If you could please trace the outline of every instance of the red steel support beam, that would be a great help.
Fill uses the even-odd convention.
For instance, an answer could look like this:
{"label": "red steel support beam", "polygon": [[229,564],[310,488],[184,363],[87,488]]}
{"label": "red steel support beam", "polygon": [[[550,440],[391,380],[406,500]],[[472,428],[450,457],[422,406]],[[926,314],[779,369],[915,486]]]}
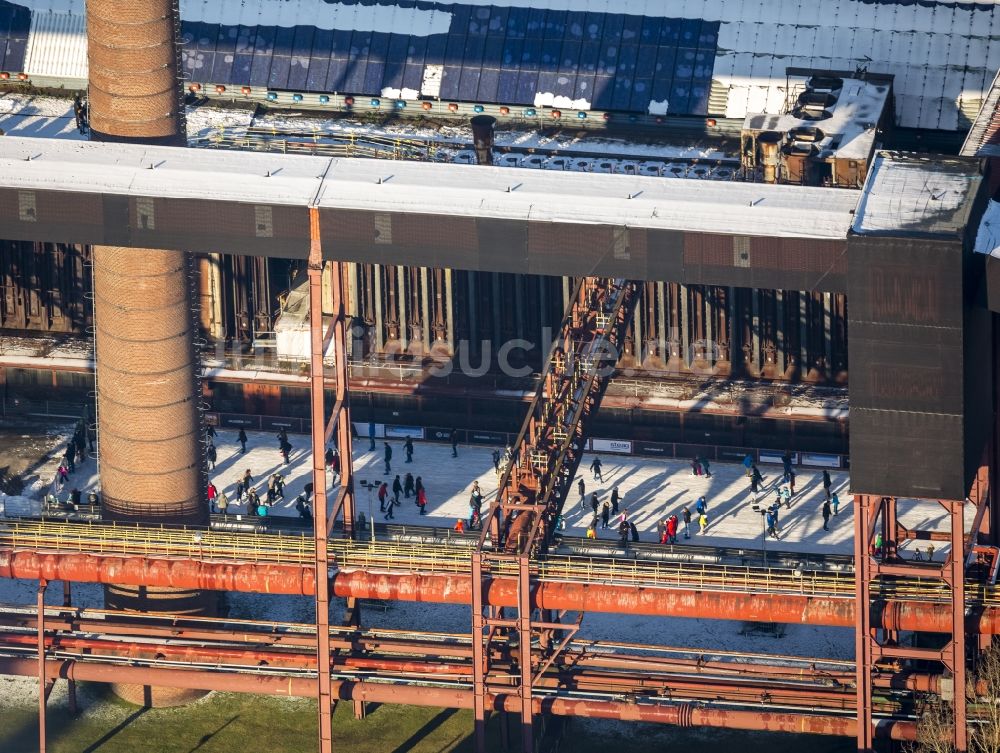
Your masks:
{"label": "red steel support beam", "polygon": [[952,593],[952,638],[946,649],[950,649],[946,665],[952,671],[954,680],[953,706],[954,710],[954,743],[956,751],[962,753],[967,750],[967,719],[966,686],[967,666],[966,662],[965,585],[965,567],[964,500],[943,502],[949,513],[951,529],[951,551],[949,560],[945,565],[947,577]]}
{"label": "red steel support beam", "polygon": [[857,749],[863,753],[873,749],[872,726],[870,722],[872,715],[872,622],[870,604],[871,558],[869,551],[869,543],[872,529],[871,520],[877,512],[874,499],[868,495],[856,495],[854,521],[855,525],[854,546],[855,576],[855,603],[863,607],[855,610],[856,677]]}
{"label": "red steel support beam", "polygon": [[[331,422],[336,421],[335,427],[340,464],[340,490],[338,501],[328,522],[328,531],[332,529],[338,515],[342,515],[345,534],[353,537],[356,517],[353,469],[353,442],[349,401],[349,367],[347,355],[347,293],[344,277],[345,271],[341,262],[334,262],[330,281],[333,307],[331,329],[335,355],[335,407]],[[328,441],[329,427],[325,433]],[[327,349],[324,343],[323,353]]]}
{"label": "red steel support beam", "polygon": [[45,649],[44,597],[47,587],[46,579],[40,579],[37,591],[37,675],[39,683],[39,753],[46,753],[47,724],[46,703],[47,699],[46,686],[47,685],[45,659],[46,654]]}
{"label": "red steel support beam", "polygon": [[[854,718],[803,713],[709,708],[685,704],[634,703],[625,701],[580,700],[550,697],[534,697],[531,704],[533,713],[667,724],[684,727],[701,726],[852,737],[857,730]],[[129,683],[282,696],[317,697],[316,679],[241,672],[154,668],[65,660],[45,661],[45,677],[71,679],[80,681]],[[474,706],[472,690],[369,682],[337,681],[331,684],[331,695],[338,700],[468,709]],[[916,724],[909,721],[889,721],[878,726],[879,737],[903,741],[916,739]],[[520,713],[521,700],[515,691],[509,694],[489,694],[486,699],[489,709]],[[35,659],[0,659],[0,674],[32,675],[38,670]]]}
{"label": "red steel support beam", "polygon": [[[486,727],[487,713],[485,701],[486,695],[485,685],[486,663],[486,644],[483,595],[482,589],[472,588],[471,598],[472,608],[472,627],[474,718],[474,743],[476,753],[486,753]],[[482,552],[477,550],[472,552],[472,563],[473,583],[482,583]]]}
{"label": "red steel support beam", "polygon": [[[326,480],[324,455],[325,451],[324,366],[322,302],[323,261],[321,252],[318,208],[310,207],[310,253],[308,263],[308,275],[310,318],[310,382],[312,461],[312,474],[314,489],[315,572],[327,573],[329,569]],[[318,753],[332,753],[332,714],[329,597],[329,584],[326,578],[314,578],[315,594],[315,616],[317,628],[318,686]],[[344,359],[338,354],[338,364]]]}

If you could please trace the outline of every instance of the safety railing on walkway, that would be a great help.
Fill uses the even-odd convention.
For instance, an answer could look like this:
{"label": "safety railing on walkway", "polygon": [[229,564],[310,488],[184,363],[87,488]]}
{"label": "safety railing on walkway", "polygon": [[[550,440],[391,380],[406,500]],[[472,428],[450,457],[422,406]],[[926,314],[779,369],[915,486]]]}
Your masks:
{"label": "safety railing on walkway", "polygon": [[[311,566],[314,560],[313,538],[296,533],[258,533],[211,531],[202,529],[99,522],[83,524],[48,521],[1,521],[0,526],[0,548],[54,552]],[[562,555],[549,555],[532,564],[533,571],[540,580],[637,585],[713,591],[796,594],[824,597],[854,598],[854,575],[850,573],[785,568]],[[468,574],[474,542],[414,546],[409,542],[332,540],[329,544],[331,560],[339,570],[364,569],[397,573]],[[888,580],[881,586],[880,596],[943,602],[950,597],[938,579],[909,577]],[[1000,603],[996,586],[968,583],[969,601],[981,604]],[[496,562],[489,566],[489,576],[516,577],[518,567],[515,562]]]}

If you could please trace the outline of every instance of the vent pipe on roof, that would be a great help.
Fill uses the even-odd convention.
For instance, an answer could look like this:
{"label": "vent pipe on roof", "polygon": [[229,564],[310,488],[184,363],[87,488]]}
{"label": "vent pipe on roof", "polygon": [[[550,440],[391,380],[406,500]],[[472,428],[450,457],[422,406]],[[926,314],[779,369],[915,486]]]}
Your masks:
{"label": "vent pipe on roof", "polygon": [[495,132],[496,118],[488,115],[479,115],[472,118],[471,123],[477,165],[493,165],[493,149],[495,138]]}
{"label": "vent pipe on roof", "polygon": [[767,183],[777,183],[777,172],[780,156],[779,148],[783,138],[782,134],[775,132],[763,132],[758,138],[758,142],[761,154],[761,163],[763,167],[763,180]]}

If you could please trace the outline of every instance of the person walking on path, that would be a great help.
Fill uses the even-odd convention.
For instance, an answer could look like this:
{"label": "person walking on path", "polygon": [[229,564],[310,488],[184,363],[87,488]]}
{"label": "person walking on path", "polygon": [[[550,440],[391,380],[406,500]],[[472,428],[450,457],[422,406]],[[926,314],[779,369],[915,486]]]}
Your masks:
{"label": "person walking on path", "polygon": [[415,491],[414,478],[412,474],[408,472],[404,478],[404,498],[409,498],[413,493],[415,496]]}
{"label": "person walking on path", "polygon": [[207,486],[207,500],[210,506],[212,505],[217,497],[218,493],[217,487],[210,480]]}
{"label": "person walking on path", "polygon": [[491,456],[495,472],[498,476],[500,472],[500,462],[502,455],[500,450],[495,448],[492,452]]}
{"label": "person walking on path", "polygon": [[385,505],[388,494],[388,482],[383,481],[380,486],[377,493],[381,513],[386,513]]}
{"label": "person walking on path", "polygon": [[791,493],[787,486],[781,486],[778,492],[779,505],[781,503],[785,504],[786,509],[790,509]]}
{"label": "person walking on path", "polygon": [[414,490],[416,495],[419,496],[420,492],[424,490],[424,485],[422,481],[422,477],[417,475],[414,485]]}
{"label": "person walking on path", "polygon": [[404,444],[404,449],[406,456],[405,463],[411,463],[414,450],[413,442],[411,437],[407,436],[406,440]]}
{"label": "person walking on path", "polygon": [[370,420],[368,423],[368,434],[370,446],[369,447],[369,451],[376,451],[376,445],[375,441],[376,431],[375,423]]}
{"label": "person walking on path", "polygon": [[472,488],[470,494],[469,506],[470,506],[469,528],[471,529],[481,518],[481,509],[483,501],[483,497],[478,480],[473,482]]}
{"label": "person walking on path", "polygon": [[617,484],[612,490],[611,499],[611,513],[616,516],[619,512],[619,505],[620,497]]}
{"label": "person walking on path", "polygon": [[619,534],[619,542],[621,546],[627,548],[628,538],[630,530],[628,522],[623,519],[619,524],[618,530]]}
{"label": "person walking on path", "polygon": [[783,483],[788,483],[789,479],[793,472],[792,469],[792,455],[790,451],[786,451],[782,456],[783,472]]}
{"label": "person walking on path", "polygon": [[[394,505],[392,499],[386,499],[384,520],[389,520],[394,518]],[[388,498],[388,486],[387,482],[383,482],[380,492],[381,494],[381,489],[386,489],[386,495]]]}
{"label": "person walking on path", "polygon": [[705,512],[698,513],[699,534],[704,534],[706,530],[708,524],[708,520],[707,515]]}
{"label": "person walking on path", "polygon": [[403,491],[403,486],[400,479],[400,477],[397,473],[392,485],[393,504],[398,505],[400,504],[400,495]]}
{"label": "person walking on path", "polygon": [[288,444],[288,439],[287,430],[283,427],[281,427],[276,435],[279,445],[279,452],[283,447],[284,445]]}
{"label": "person walking on path", "polygon": [[339,451],[334,450],[331,465],[330,463],[331,473],[331,479],[334,484],[338,483],[341,474],[340,459]]}
{"label": "person walking on path", "polygon": [[690,536],[691,514],[689,507],[685,506],[682,511],[682,518],[684,525],[684,538],[689,540]]}
{"label": "person walking on path", "polygon": [[666,536],[668,544],[676,544],[678,523],[677,515],[673,514],[666,520]]}
{"label": "person walking on path", "polygon": [[216,466],[217,456],[217,450],[214,444],[209,444],[206,450],[206,457],[209,469],[214,470]]}
{"label": "person walking on path", "polygon": [[707,514],[707,498],[703,495],[698,498],[696,502],[696,512],[699,516],[704,513]]}
{"label": "person walking on path", "polygon": [[755,482],[759,489],[764,486],[764,478],[761,473],[758,467],[754,464],[752,467],[752,481]]}
{"label": "person walking on path", "polygon": [[767,511],[765,515],[766,527],[767,535],[777,539],[779,538],[776,530],[777,522],[777,514],[775,508],[771,506]]}
{"label": "person walking on path", "polygon": [[603,483],[602,468],[602,463],[599,456],[595,456],[590,466],[593,475],[593,479]]}
{"label": "person walking on path", "polygon": [[696,455],[690,462],[692,468],[692,472],[694,476],[701,476],[703,471],[702,470],[702,466],[699,459]]}
{"label": "person walking on path", "polygon": [[70,473],[72,473],[76,471],[75,462],[75,444],[69,443],[64,453],[63,459]]}
{"label": "person walking on path", "polygon": [[824,500],[821,511],[822,516],[823,520],[823,530],[828,532],[829,528],[829,522],[831,515],[831,506],[829,500]]}
{"label": "person walking on path", "polygon": [[710,468],[710,463],[708,459],[700,456],[696,456],[695,460],[698,462],[702,470],[703,475],[707,478],[711,478],[712,474]]}
{"label": "person walking on path", "polygon": [[387,475],[391,472],[391,466],[392,450],[389,444],[386,441],[384,444],[384,465],[385,467],[384,474]]}
{"label": "person walking on path", "polygon": [[609,525],[611,509],[608,501],[604,501],[601,506],[601,518],[602,524],[601,526],[602,530],[607,529]]}
{"label": "person walking on path", "polygon": [[417,490],[416,499],[416,503],[420,510],[420,515],[425,515],[426,499],[426,494],[425,490],[422,486]]}
{"label": "person walking on path", "polygon": [[452,457],[457,459],[458,434],[456,429],[452,428],[450,432],[450,440],[452,448]]}
{"label": "person walking on path", "polygon": [[241,454],[246,454],[246,445],[248,438],[244,428],[242,426],[239,431],[237,439],[241,446]]}
{"label": "person walking on path", "polygon": [[838,515],[840,502],[838,493],[833,493],[831,501],[832,512],[834,516]]}
{"label": "person walking on path", "polygon": [[216,499],[216,503],[218,510],[221,514],[227,514],[229,502],[228,498],[224,491],[219,493]]}
{"label": "person walking on path", "polygon": [[585,482],[582,476],[578,479],[578,490],[580,497],[580,501],[581,509],[585,510],[587,508],[585,507],[586,489]]}
{"label": "person walking on path", "polygon": [[599,504],[599,500],[595,491],[591,496],[590,502],[590,506],[594,515],[597,515]]}
{"label": "person walking on path", "polygon": [[745,472],[746,477],[750,478],[752,474],[753,459],[751,455],[747,454],[744,458],[742,462]]}
{"label": "person walking on path", "polygon": [[832,480],[828,471],[829,470],[823,470],[822,476],[822,480],[825,496],[827,501],[829,502],[831,498],[831,494]]}
{"label": "person walking on path", "polygon": [[291,444],[286,441],[281,445],[280,451],[285,465],[287,465],[290,461],[289,458],[292,448]]}
{"label": "person walking on path", "polygon": [[324,456],[324,462],[327,467],[332,469],[334,458],[334,451],[332,446],[328,446],[325,451]]}

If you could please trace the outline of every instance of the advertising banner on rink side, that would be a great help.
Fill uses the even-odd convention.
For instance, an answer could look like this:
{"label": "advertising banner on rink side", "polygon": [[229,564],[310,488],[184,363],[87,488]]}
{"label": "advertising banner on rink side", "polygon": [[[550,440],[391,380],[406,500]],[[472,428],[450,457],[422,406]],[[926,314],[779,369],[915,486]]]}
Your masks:
{"label": "advertising banner on rink side", "polygon": [[591,439],[591,450],[594,452],[603,452],[623,454],[632,454],[633,449],[633,445],[632,441],[626,440],[598,439]]}

